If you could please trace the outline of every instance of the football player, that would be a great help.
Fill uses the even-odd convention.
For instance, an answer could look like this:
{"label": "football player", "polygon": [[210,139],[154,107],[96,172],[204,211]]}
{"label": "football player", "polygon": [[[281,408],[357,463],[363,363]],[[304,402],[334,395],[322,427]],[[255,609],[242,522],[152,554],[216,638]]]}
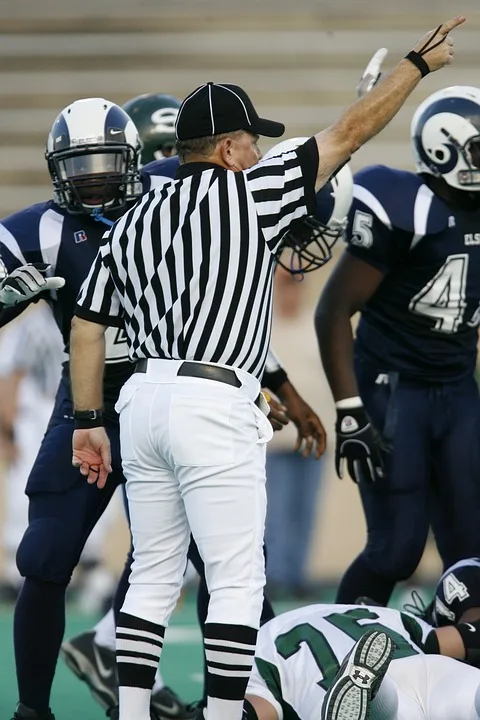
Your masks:
{"label": "football player", "polygon": [[[411,132],[417,173],[406,172],[379,165],[357,172],[347,234],[348,244],[323,292],[316,311],[315,322],[323,364],[337,405],[336,467],[340,478],[345,460],[351,478],[358,483],[367,524],[367,545],[344,575],[337,594],[337,602],[351,602],[363,594],[386,606],[396,582],[410,578],[422,557],[430,522],[445,569],[461,558],[480,554],[480,502],[479,391],[475,380],[480,298],[480,89],[460,86],[435,92],[418,107],[412,121]],[[361,314],[354,343],[350,319],[357,311]]]}
{"label": "football player", "polygon": [[[477,613],[475,618],[468,615],[469,607],[459,608],[449,626],[437,628],[412,614],[378,606],[342,605],[312,605],[281,614],[263,626],[259,631],[253,671],[247,689],[244,713],[245,720],[283,720],[287,718],[309,720],[365,720],[370,717],[391,720],[476,720],[480,717],[480,618],[479,596],[476,592]],[[436,600],[443,597],[437,588]]]}
{"label": "football player", "polygon": [[127,101],[122,107],[133,120],[138,131],[142,142],[141,159],[142,165],[175,155],[175,122],[181,102],[176,98],[170,95],[158,93],[151,93],[138,96]]}
{"label": "football player", "polygon": [[[67,352],[71,318],[77,295],[94,259],[103,235],[120,215],[134,203],[142,192],[140,172],[140,140],[134,123],[120,107],[102,97],[75,101],[59,114],[48,137],[46,158],[53,186],[53,200],[31,206],[4,219],[0,224],[0,256],[8,274],[0,284],[1,324],[22,311],[29,302],[42,296],[48,301],[64,338]],[[53,720],[49,706],[51,689],[65,624],[65,592],[86,540],[105,509],[118,484],[124,482],[119,451],[118,422],[114,407],[120,388],[132,372],[122,332],[112,328],[107,333],[107,368],[105,376],[105,411],[115,454],[112,482],[103,492],[93,491],[71,464],[71,441],[73,430],[73,413],[70,398],[68,362],[64,367],[53,414],[26,488],[29,499],[29,525],[17,551],[17,565],[25,580],[15,608],[14,641],[19,697],[14,719]],[[177,697],[166,688],[153,701],[170,710],[168,717],[187,718],[191,715]],[[127,569],[117,590],[116,607],[121,608],[128,581]]]}

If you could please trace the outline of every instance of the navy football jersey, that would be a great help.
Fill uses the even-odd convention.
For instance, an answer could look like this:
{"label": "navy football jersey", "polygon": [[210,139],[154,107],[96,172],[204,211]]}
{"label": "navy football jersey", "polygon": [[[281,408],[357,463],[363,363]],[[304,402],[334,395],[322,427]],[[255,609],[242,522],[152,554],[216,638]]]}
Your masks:
{"label": "navy football jersey", "polygon": [[[67,353],[71,324],[77,296],[95,258],[103,236],[108,229],[104,223],[86,215],[72,215],[58,207],[52,200],[29,207],[5,218],[0,223],[0,256],[9,273],[23,264],[34,262],[43,262],[51,264],[51,274],[65,278],[65,286],[51,293],[45,298],[52,308],[55,319],[62,334]],[[124,331],[117,328],[108,328],[106,332],[106,365],[104,386],[105,408],[106,414],[111,420],[114,416],[113,410],[120,388],[132,372],[132,365],[129,359]],[[65,363],[62,382],[68,382],[68,367]]]}
{"label": "navy football jersey", "polygon": [[363,309],[357,331],[356,352],[375,364],[379,370],[399,372],[401,376],[428,382],[454,381],[474,371],[476,361],[477,329],[480,319],[480,211],[466,212],[452,208],[432,192],[418,175],[381,166],[371,166],[357,173],[354,178],[354,195],[347,232],[348,252],[384,273],[383,281]]}
{"label": "navy football jersey", "polygon": [[176,179],[176,172],[180,164],[179,157],[175,155],[171,157],[153,161],[144,166],[142,170],[142,180],[144,193],[156,188],[162,185],[164,181],[162,178],[172,179]]}
{"label": "navy football jersey", "polygon": [[[33,262],[44,262],[51,265],[51,274],[63,277],[66,281],[64,287],[50,293],[45,298],[51,306],[58,326],[62,334],[67,354],[71,323],[78,294],[94,260],[103,237],[109,228],[104,222],[95,220],[89,215],[73,215],[60,208],[52,200],[36,204],[0,220],[0,258],[8,273],[22,265]],[[118,421],[114,408],[121,387],[131,374],[133,367],[129,359],[125,333],[122,329],[110,327],[106,331],[106,363],[104,381],[104,394],[105,416],[112,421]],[[165,160],[150,163],[148,172],[142,170],[141,176],[144,192],[162,185],[165,177],[170,178],[174,174],[179,163],[175,157],[174,169],[168,171],[168,165],[164,168]],[[69,384],[69,372],[67,363],[64,368],[62,382]]]}

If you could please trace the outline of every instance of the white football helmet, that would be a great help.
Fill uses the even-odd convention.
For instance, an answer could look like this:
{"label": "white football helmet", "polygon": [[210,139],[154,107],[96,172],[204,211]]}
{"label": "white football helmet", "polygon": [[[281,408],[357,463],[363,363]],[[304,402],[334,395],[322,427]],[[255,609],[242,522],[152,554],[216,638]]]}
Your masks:
{"label": "white football helmet", "polygon": [[136,199],[142,192],[139,171],[141,144],[136,126],[126,112],[113,102],[100,98],[89,98],[76,101],[62,110],[54,122],[47,140],[46,157],[54,191],[54,202],[72,214],[90,214],[121,209],[128,201]]}
{"label": "white football helmet", "polygon": [[[353,196],[353,179],[350,167],[348,163],[340,168],[316,194],[316,214],[303,219],[290,228],[283,239],[282,248],[282,258],[278,257],[278,262],[289,271],[295,273],[302,273],[317,269],[327,263],[332,258],[332,249],[337,240],[343,236],[346,227]],[[298,137],[280,142],[269,150],[262,159],[266,160],[293,150],[308,140],[308,137]],[[290,249],[289,256],[286,260],[283,252],[286,248]]]}
{"label": "white football helmet", "polygon": [[452,86],[436,92],[430,96],[417,108],[411,123],[411,132],[417,171],[438,177],[442,177],[449,186],[464,191],[480,191],[480,89],[467,86]]}

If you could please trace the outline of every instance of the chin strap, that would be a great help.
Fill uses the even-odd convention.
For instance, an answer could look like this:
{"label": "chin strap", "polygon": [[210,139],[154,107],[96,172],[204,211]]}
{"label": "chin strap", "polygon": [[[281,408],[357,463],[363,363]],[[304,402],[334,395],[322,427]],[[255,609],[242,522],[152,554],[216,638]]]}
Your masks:
{"label": "chin strap", "polygon": [[92,212],[92,216],[95,221],[102,222],[108,226],[111,227],[116,223],[102,215],[100,210],[101,209],[97,208]]}

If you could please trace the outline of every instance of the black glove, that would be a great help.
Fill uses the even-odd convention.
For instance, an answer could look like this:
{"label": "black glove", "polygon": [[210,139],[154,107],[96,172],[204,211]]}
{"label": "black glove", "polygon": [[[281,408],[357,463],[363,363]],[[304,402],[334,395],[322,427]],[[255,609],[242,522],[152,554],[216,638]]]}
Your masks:
{"label": "black glove", "polygon": [[65,280],[60,277],[47,277],[48,270],[50,269],[50,265],[43,263],[31,263],[26,265],[21,266],[6,276],[0,283],[0,305],[7,307],[12,307],[20,303],[31,299],[42,292],[60,288],[64,286]]}
{"label": "black glove", "polygon": [[383,476],[384,472],[383,461],[378,440],[378,435],[373,429],[363,406],[359,406],[351,408],[337,408],[336,435],[337,435],[335,461],[336,471],[339,478],[343,480],[343,466],[346,459],[348,473],[353,481],[357,483],[361,481],[374,482]]}

